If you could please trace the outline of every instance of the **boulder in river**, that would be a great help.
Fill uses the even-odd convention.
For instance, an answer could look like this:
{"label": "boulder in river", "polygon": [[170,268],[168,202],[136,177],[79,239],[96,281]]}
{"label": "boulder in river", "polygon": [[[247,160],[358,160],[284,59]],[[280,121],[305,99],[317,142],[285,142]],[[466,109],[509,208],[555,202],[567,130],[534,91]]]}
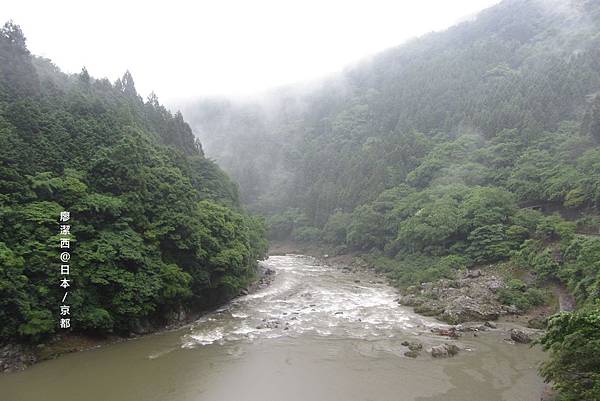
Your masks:
{"label": "boulder in river", "polygon": [[406,356],[412,358],[417,358],[420,354],[424,346],[420,343],[415,341],[414,342],[410,342],[405,340],[400,344],[408,348],[408,349],[409,350],[404,352],[404,356]]}
{"label": "boulder in river", "polygon": [[455,338],[459,337],[459,333],[457,332],[457,328],[453,326],[449,327],[450,328],[434,327],[431,331],[431,332],[441,336],[445,336],[453,338]]}
{"label": "boulder in river", "polygon": [[432,357],[436,358],[440,358],[451,357],[457,354],[460,349],[457,345],[453,344],[447,344],[445,343],[440,345],[431,347],[431,353]]}
{"label": "boulder in river", "polygon": [[510,330],[510,338],[517,343],[519,343],[526,344],[531,342],[532,341],[530,336],[522,330],[514,328]]}
{"label": "boulder in river", "polygon": [[400,297],[397,302],[402,305],[409,306],[413,307],[418,306],[424,303],[424,300],[413,294],[411,294]]}
{"label": "boulder in river", "polygon": [[407,345],[407,346],[410,351],[419,351],[423,349],[423,345],[421,343],[417,342],[412,342]]}
{"label": "boulder in river", "polygon": [[417,358],[420,354],[421,353],[417,350],[410,350],[405,352],[404,351],[404,356],[406,356],[412,358]]}
{"label": "boulder in river", "polygon": [[414,307],[414,312],[427,316],[434,316],[441,315],[444,311],[444,306],[436,301],[428,301],[430,302],[425,302],[421,304]]}
{"label": "boulder in river", "polygon": [[485,326],[487,325],[476,322],[464,322],[466,323],[456,325],[456,330],[462,332],[473,332],[484,331],[488,330],[488,326]]}
{"label": "boulder in river", "polygon": [[487,321],[483,324],[489,328],[494,329],[498,328],[497,327],[496,323],[495,323],[491,321]]}
{"label": "boulder in river", "polygon": [[270,329],[279,328],[280,322],[276,320],[270,320],[256,326],[257,329]]}

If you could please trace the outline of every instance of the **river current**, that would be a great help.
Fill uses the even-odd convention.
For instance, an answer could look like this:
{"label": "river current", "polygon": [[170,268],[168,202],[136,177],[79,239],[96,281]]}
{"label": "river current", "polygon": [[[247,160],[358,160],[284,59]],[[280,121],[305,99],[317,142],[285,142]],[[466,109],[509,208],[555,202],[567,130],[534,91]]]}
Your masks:
{"label": "river current", "polygon": [[[275,277],[269,287],[239,298],[183,328],[118,343],[40,363],[22,372],[0,376],[0,401],[280,401],[435,401],[538,401],[542,386],[535,369],[544,356],[538,349],[507,343],[502,329],[476,337],[465,336],[453,341],[431,334],[431,328],[444,325],[433,319],[422,317],[395,302],[397,291],[367,272],[358,273],[321,264],[313,258],[300,255],[271,256],[263,265],[275,271]],[[458,344],[462,350],[454,358],[434,359],[426,352],[429,347],[450,341]],[[406,340],[420,342],[425,347],[417,359],[404,356]]]}

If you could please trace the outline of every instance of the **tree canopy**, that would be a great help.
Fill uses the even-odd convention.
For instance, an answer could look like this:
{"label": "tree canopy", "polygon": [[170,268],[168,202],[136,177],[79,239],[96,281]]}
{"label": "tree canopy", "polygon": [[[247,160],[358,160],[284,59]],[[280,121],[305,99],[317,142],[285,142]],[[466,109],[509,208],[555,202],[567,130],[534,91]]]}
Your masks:
{"label": "tree canopy", "polygon": [[237,187],[215,163],[205,158],[201,146],[180,113],[172,114],[152,94],[146,102],[137,94],[132,75],[128,72],[114,84],[105,79],[93,79],[84,67],[80,74],[67,75],[61,72],[48,60],[30,55],[21,28],[9,21],[0,31],[0,225],[4,228],[0,234],[0,341],[43,341],[58,330],[58,308],[62,295],[59,280],[58,216],[61,211],[70,211],[72,253],[70,278],[73,282],[70,293],[72,329],[85,332],[126,334],[141,328],[166,322],[182,309],[208,307],[237,294],[254,277],[256,261],[264,256],[266,248],[262,221],[245,213],[239,205]]}

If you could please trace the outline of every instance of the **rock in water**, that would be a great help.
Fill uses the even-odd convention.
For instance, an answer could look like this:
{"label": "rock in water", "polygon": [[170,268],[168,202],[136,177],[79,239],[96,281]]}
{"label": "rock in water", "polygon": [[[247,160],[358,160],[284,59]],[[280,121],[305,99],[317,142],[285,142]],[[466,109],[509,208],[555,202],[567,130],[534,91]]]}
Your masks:
{"label": "rock in water", "polygon": [[431,332],[441,336],[445,336],[453,338],[457,338],[459,337],[459,333],[457,331],[457,327],[452,326],[447,329],[445,328],[436,327],[432,329],[431,328]]}
{"label": "rock in water", "polygon": [[421,343],[415,342],[411,342],[413,343],[410,343],[406,346],[408,347],[410,351],[419,351],[423,349],[423,345]]}
{"label": "rock in water", "polygon": [[448,353],[446,347],[443,345],[438,345],[440,346],[436,346],[432,347],[431,352],[432,356],[436,358],[443,357],[447,357],[448,355]]}
{"label": "rock in water", "polygon": [[492,329],[496,329],[497,327],[496,323],[489,321],[487,321],[483,324],[486,326]]}
{"label": "rock in water", "polygon": [[529,335],[523,331],[518,329],[511,329],[510,334],[511,339],[517,343],[519,343],[526,344],[531,342],[532,341]]}
{"label": "rock in water", "polygon": [[419,351],[409,350],[404,353],[404,357],[405,356],[412,358],[416,358],[418,357],[420,353]]}
{"label": "rock in water", "polygon": [[413,294],[408,294],[410,295],[403,296],[399,298],[397,302],[402,305],[407,306],[411,306],[413,307],[422,305],[425,301],[422,299]]}
{"label": "rock in water", "polygon": [[457,345],[451,344],[446,344],[447,350],[448,348],[448,353],[450,356],[454,356],[458,353],[460,349]]}
{"label": "rock in water", "polygon": [[460,348],[457,346],[453,344],[443,344],[436,346],[432,347],[431,351],[432,357],[437,358],[441,358],[454,356],[455,355],[459,352]]}

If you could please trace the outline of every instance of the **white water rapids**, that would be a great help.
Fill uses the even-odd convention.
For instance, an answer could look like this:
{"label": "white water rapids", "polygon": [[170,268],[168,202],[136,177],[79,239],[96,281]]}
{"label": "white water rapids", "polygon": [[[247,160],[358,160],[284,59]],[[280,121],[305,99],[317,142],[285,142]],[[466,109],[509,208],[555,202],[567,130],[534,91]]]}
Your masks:
{"label": "white water rapids", "polygon": [[256,293],[236,299],[228,305],[202,318],[191,327],[190,334],[184,336],[184,347],[236,341],[252,341],[258,338],[296,337],[305,333],[318,335],[358,339],[389,338],[428,331],[430,327],[442,325],[416,315],[408,308],[400,306],[395,300],[398,296],[394,289],[379,280],[355,273],[351,274],[341,269],[319,264],[315,258],[298,255],[273,256],[264,262],[264,267],[275,270],[276,276],[271,286]]}

